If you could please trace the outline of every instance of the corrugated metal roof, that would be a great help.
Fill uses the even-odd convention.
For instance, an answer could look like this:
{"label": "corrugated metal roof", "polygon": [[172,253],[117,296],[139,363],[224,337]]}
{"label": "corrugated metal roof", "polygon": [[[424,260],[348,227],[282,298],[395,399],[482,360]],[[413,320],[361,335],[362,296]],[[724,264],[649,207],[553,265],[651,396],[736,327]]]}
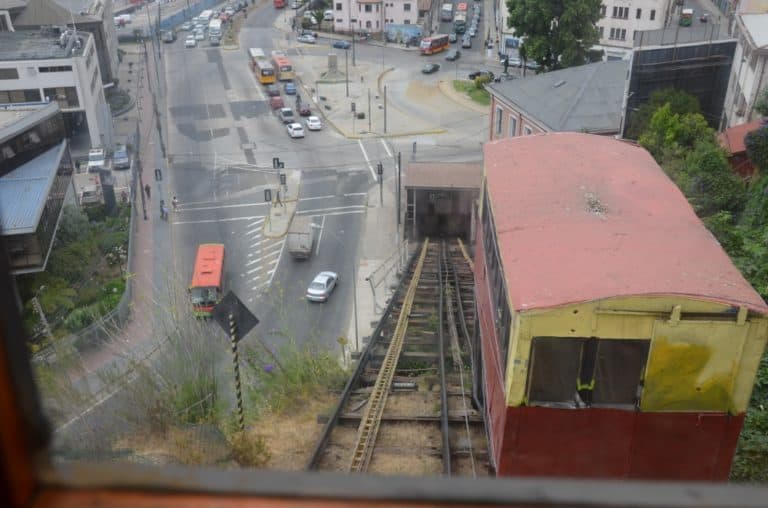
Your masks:
{"label": "corrugated metal roof", "polygon": [[757,120],[752,122],[741,124],[727,129],[718,135],[718,139],[721,146],[731,155],[744,152],[746,151],[745,142],[745,138],[747,134],[760,128],[765,126],[762,120]]}
{"label": "corrugated metal roof", "polygon": [[609,137],[576,133],[549,133],[490,142],[484,145],[485,173],[503,269],[512,305],[517,310],[539,309],[623,296],[674,295],[744,307],[768,315],[768,306],[744,278],[713,236],[703,225],[682,193],[644,149]]}
{"label": "corrugated metal roof", "polygon": [[491,92],[505,102],[515,104],[534,119],[544,124],[552,131],[619,132],[622,101],[629,62],[622,60],[595,63],[549,72],[526,78],[489,84],[488,87]]}
{"label": "corrugated metal roof", "polygon": [[59,145],[55,146],[34,159],[22,165],[0,178],[0,230],[4,235],[27,234],[35,231],[46,202],[47,197],[58,170],[59,165],[66,146],[66,141],[62,141]]}
{"label": "corrugated metal roof", "polygon": [[744,26],[747,30],[754,43],[756,48],[764,48],[768,47],[768,14],[740,14],[741,19]]}
{"label": "corrugated metal roof", "polygon": [[482,181],[482,162],[461,163],[429,162],[414,163],[407,166],[404,184],[405,188],[420,188],[437,189],[448,188],[471,189],[479,189]]}

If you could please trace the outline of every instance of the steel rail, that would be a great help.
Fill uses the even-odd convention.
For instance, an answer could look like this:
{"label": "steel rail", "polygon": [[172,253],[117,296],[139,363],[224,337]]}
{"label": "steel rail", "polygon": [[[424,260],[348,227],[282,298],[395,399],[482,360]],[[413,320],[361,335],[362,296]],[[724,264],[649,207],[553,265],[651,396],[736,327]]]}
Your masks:
{"label": "steel rail", "polygon": [[358,429],[357,440],[349,467],[349,472],[362,472],[366,470],[370,462],[382,415],[403,345],[408,324],[408,318],[415,294],[421,275],[430,240],[426,238],[402,305],[397,325],[381,367],[366,407],[363,419]]}
{"label": "steel rail", "polygon": [[439,312],[438,327],[438,362],[440,379],[441,417],[442,453],[443,474],[447,476],[451,476],[451,454],[450,449],[449,434],[447,388],[445,368],[444,336],[445,302],[444,295],[446,291],[445,285],[443,281],[443,271],[445,267],[445,240],[441,241],[438,257]]}
{"label": "steel rail", "polygon": [[[403,277],[400,281],[368,343],[359,359],[355,369],[345,385],[338,403],[331,416],[326,423],[319,439],[305,467],[306,470],[317,470],[320,459],[327,445],[333,430],[338,424],[341,415],[366,367],[372,351],[381,337],[382,331],[387,322],[387,318],[392,312],[396,302],[405,285],[407,278]],[[417,259],[419,251],[415,250],[408,264],[409,269],[413,266]]]}

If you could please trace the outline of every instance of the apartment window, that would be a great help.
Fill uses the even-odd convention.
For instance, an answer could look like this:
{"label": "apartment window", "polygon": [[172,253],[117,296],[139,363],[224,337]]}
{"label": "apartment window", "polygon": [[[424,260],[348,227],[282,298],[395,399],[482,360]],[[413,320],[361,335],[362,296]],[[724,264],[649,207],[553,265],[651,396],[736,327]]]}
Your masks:
{"label": "apartment window", "polygon": [[43,90],[44,95],[52,100],[56,100],[62,108],[75,108],[79,107],[79,103],[76,87],[57,87],[55,88],[47,88]]}
{"label": "apartment window", "polygon": [[342,3],[336,3],[335,6],[335,10],[340,11],[342,10]]}
{"label": "apartment window", "polygon": [[628,19],[629,8],[627,7],[620,7],[614,6],[613,9],[613,18],[622,19]]}
{"label": "apartment window", "polygon": [[626,29],[621,29],[620,32],[619,36],[619,40],[623,40],[622,41],[626,40]]}
{"label": "apartment window", "polygon": [[606,16],[607,6],[603,4],[602,3],[600,10],[601,17],[605,17]]}
{"label": "apartment window", "polygon": [[379,12],[380,11],[380,7],[377,3],[376,8],[376,12]]}
{"label": "apartment window", "polygon": [[405,25],[407,25],[411,24],[409,19],[405,19],[404,22]]}
{"label": "apartment window", "polygon": [[405,3],[403,6],[403,10],[407,12],[411,11],[411,4],[409,3]]}
{"label": "apartment window", "polygon": [[4,80],[19,79],[18,69],[14,68],[4,68],[0,70],[0,80]]}
{"label": "apartment window", "polygon": [[39,89],[25,89],[21,90],[10,90],[0,91],[0,104],[10,104],[36,102],[42,102]]}
{"label": "apartment window", "polygon": [[508,137],[512,137],[516,136],[517,130],[517,118],[511,115],[510,116],[509,120],[508,133]]}
{"label": "apartment window", "polygon": [[612,15],[613,18],[617,18],[618,16],[618,9],[620,9],[616,6],[613,6]]}
{"label": "apartment window", "polygon": [[365,12],[372,12],[372,5],[368,4],[366,4],[365,7]]}
{"label": "apartment window", "polygon": [[642,10],[639,8],[637,8],[636,11],[636,19],[641,19],[641,14]]}
{"label": "apartment window", "polygon": [[651,21],[655,20],[655,16],[656,12],[655,9],[652,9],[650,12],[650,19]]}
{"label": "apartment window", "polygon": [[37,72],[44,73],[70,72],[72,72],[72,66],[47,66],[45,67],[39,67]]}
{"label": "apartment window", "polygon": [[524,135],[531,135],[532,133],[532,129],[529,127],[527,126],[523,128]]}
{"label": "apartment window", "polygon": [[496,127],[495,130],[497,135],[501,135],[502,131],[503,113],[503,111],[501,107],[497,106],[495,110]]}
{"label": "apartment window", "polygon": [[370,20],[369,20],[367,21],[366,22],[366,28],[371,28],[372,26],[372,24]]}
{"label": "apartment window", "polygon": [[599,26],[598,29],[599,33],[599,37],[601,40],[604,36],[604,28],[603,26]]}

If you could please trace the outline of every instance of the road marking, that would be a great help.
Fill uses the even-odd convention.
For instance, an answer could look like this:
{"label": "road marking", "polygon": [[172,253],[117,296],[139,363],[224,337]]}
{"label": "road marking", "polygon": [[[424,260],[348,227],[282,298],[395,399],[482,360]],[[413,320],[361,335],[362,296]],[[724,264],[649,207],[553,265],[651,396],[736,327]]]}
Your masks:
{"label": "road marking", "polygon": [[247,220],[251,220],[257,217],[253,216],[246,217],[238,217],[222,219],[201,220],[197,221],[176,221],[171,224],[178,225],[191,225],[205,223],[229,222],[234,221]]}
{"label": "road marking", "polygon": [[283,255],[283,251],[287,242],[282,242],[282,244],[280,252],[277,259],[278,261],[273,270],[270,274],[270,278],[269,279],[268,284],[271,284],[274,277],[274,274],[277,270],[279,266],[279,261],[282,259]]}
{"label": "road marking", "polygon": [[280,243],[275,243],[271,245],[266,247],[262,247],[262,251],[269,251],[275,248],[276,247],[280,246]]}
{"label": "road marking", "polygon": [[264,222],[264,218],[262,216],[262,218],[253,222],[248,224],[247,227],[252,227],[263,223]]}
{"label": "road marking", "polygon": [[384,147],[387,153],[390,158],[394,156],[393,155],[390,150],[387,144],[383,138],[379,138],[381,143]]}
{"label": "road marking", "polygon": [[[263,238],[262,238],[256,242],[255,243],[250,245],[250,247],[255,249],[256,248],[262,243],[267,240]],[[254,253],[250,253],[249,252],[248,257],[252,257]]]}
{"label": "road marking", "polygon": [[342,195],[345,197],[361,196],[365,196],[368,194],[364,192],[360,192],[358,193],[346,193]]}
{"label": "road marking", "polygon": [[317,215],[322,217],[333,216],[343,215],[350,214],[361,214],[365,213],[365,210],[354,210],[350,211],[346,211],[330,213],[320,214],[313,212],[306,213],[298,212],[295,214],[300,216],[309,215]]}
{"label": "road marking", "polygon": [[324,196],[314,197],[303,198],[299,200],[300,202],[313,200],[324,199],[330,199],[338,197],[337,195],[328,195]]}
{"label": "road marking", "polygon": [[[270,203],[260,202],[255,203],[247,203],[228,205],[211,206],[207,207],[187,208],[184,209],[185,213],[187,211],[193,212],[195,211],[214,210],[230,208],[246,207],[253,206],[269,206]],[[264,216],[254,216],[250,219],[255,219],[262,218],[262,221]]]}
{"label": "road marking", "polygon": [[245,272],[249,275],[261,269],[260,265],[255,268],[247,271]]}
{"label": "road marking", "polygon": [[375,173],[361,139],[358,139],[358,143],[361,150],[363,154],[369,169],[374,181],[378,180],[376,173]]}
{"label": "road marking", "polygon": [[336,207],[332,207],[317,209],[305,210],[301,210],[296,213],[305,214],[316,212],[320,212],[317,214],[319,215],[323,212],[331,212],[344,210],[351,209],[364,209],[367,207],[364,205],[349,205],[347,206]]}
{"label": "road marking", "polygon": [[277,263],[279,260],[279,258],[274,258],[276,259],[271,260],[266,263],[268,265]]}
{"label": "road marking", "polygon": [[247,231],[245,235],[250,236],[251,234],[259,232],[263,228],[260,226],[258,226],[253,229]]}
{"label": "road marking", "polygon": [[255,280],[261,279],[261,275],[256,275],[252,277],[251,277],[250,281],[253,282],[257,281]]}
{"label": "road marking", "polygon": [[319,247],[321,242],[323,230],[325,222],[325,215],[324,217],[323,215],[322,220],[320,227],[320,231],[318,237],[318,239],[315,252],[315,256],[317,256],[319,252]]}

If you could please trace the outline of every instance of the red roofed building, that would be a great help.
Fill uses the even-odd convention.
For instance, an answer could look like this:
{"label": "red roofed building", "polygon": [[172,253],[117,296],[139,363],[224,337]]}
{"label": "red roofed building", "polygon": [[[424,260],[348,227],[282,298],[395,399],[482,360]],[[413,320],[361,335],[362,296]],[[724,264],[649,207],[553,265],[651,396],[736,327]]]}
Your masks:
{"label": "red roofed building", "polygon": [[555,133],[494,141],[485,145],[483,194],[477,227],[475,266],[477,309],[483,360],[482,382],[494,465],[500,475],[726,480],[768,331],[768,308],[694,213],[684,196],[644,149],[612,138],[578,133]]}
{"label": "red roofed building", "polygon": [[729,162],[733,171],[745,179],[751,179],[755,173],[756,169],[746,154],[745,138],[747,134],[760,128],[766,124],[761,120],[751,122],[738,125],[725,130],[717,136],[721,146],[725,149],[728,154]]}

